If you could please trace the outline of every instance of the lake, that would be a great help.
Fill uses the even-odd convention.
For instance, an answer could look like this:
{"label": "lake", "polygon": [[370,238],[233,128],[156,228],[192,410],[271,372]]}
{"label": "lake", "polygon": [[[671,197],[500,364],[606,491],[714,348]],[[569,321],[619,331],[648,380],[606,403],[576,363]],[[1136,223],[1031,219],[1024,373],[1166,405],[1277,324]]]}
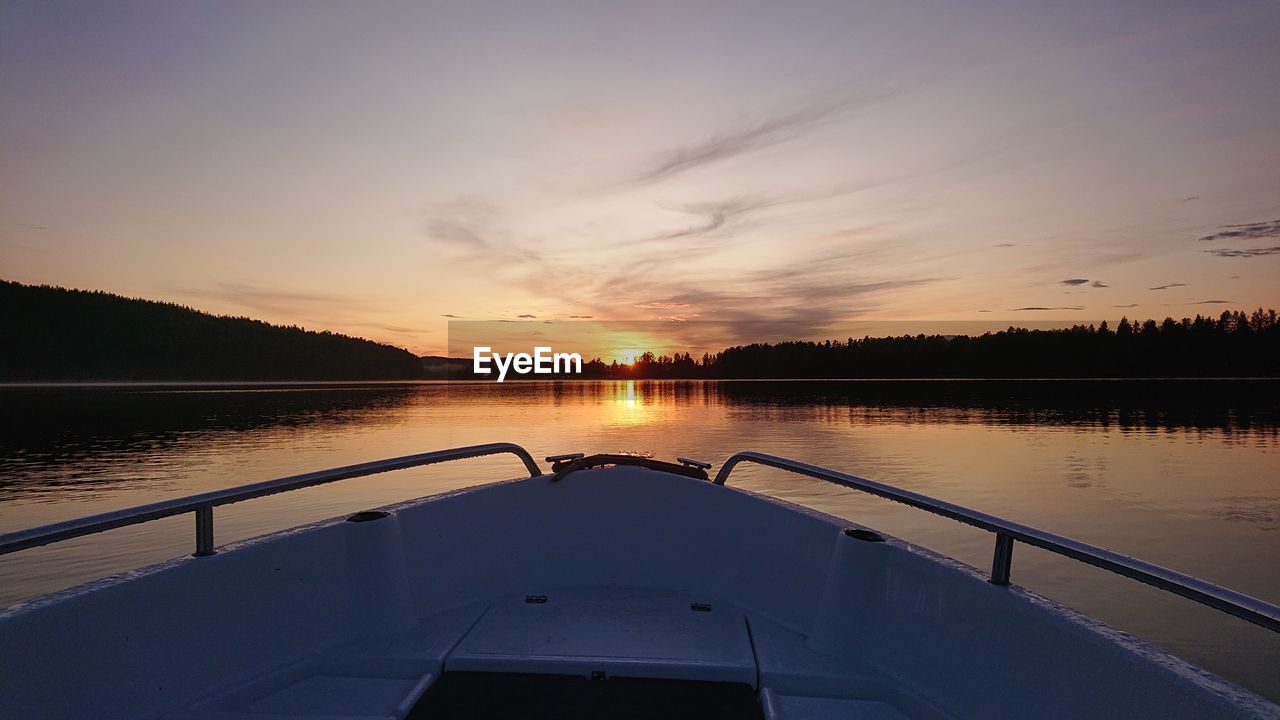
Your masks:
{"label": "lake", "polygon": [[[0,387],[0,532],[326,467],[494,440],[521,443],[537,457],[567,452],[646,451],[666,460],[680,454],[718,463],[735,450],[754,449],[819,464],[888,483],[1145,559],[1280,604],[1280,382],[1260,381],[672,381],[54,387]],[[1280,701],[1280,635],[1095,568],[1019,544],[1015,552],[1013,581],[1109,623],[1271,698]],[[509,456],[447,464],[346,481],[217,509],[218,545],[297,524],[521,474],[519,462]],[[193,551],[193,521],[182,516],[0,557],[0,605]],[[743,465],[729,483],[818,509],[989,569],[993,537],[988,533],[867,495],[778,471]]]}

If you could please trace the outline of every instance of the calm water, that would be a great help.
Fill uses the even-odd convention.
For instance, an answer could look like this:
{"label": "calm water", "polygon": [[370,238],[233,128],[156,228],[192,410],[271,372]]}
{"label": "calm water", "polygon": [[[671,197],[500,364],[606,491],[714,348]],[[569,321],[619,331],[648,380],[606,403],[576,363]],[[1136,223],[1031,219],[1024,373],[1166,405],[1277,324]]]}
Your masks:
{"label": "calm water", "polygon": [[[503,440],[520,442],[538,457],[561,452],[651,451],[663,459],[683,454],[718,463],[734,450],[756,449],[842,469],[1138,556],[1280,604],[1280,416],[1277,383],[1084,382],[1080,383],[647,382],[432,384],[276,387],[1,388],[0,397],[0,532],[299,472],[439,448]],[[1014,581],[1108,622],[1274,699],[1280,698],[1280,638],[1256,627],[1093,568],[1020,545],[1015,552]],[[218,509],[217,543],[457,487],[520,475],[519,461],[505,456],[353,480]],[[192,551],[192,520],[183,516],[0,558],[0,605]],[[730,482],[845,517],[982,567],[990,567],[991,535],[853,491],[771,470],[742,466]]]}

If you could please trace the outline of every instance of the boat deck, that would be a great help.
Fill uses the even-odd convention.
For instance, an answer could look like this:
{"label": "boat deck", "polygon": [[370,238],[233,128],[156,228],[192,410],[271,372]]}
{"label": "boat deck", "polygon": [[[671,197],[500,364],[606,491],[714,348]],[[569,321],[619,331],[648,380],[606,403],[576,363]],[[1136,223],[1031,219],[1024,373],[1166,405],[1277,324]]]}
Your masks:
{"label": "boat deck", "polygon": [[258,483],[5,536],[0,547],[12,551],[179,513],[195,513],[196,553],[0,610],[0,703],[7,717],[120,717],[220,720],[517,716],[674,717],[673,705],[700,716],[785,718],[1280,718],[1280,707],[1010,582],[1013,542],[1045,547],[1155,585],[1264,626],[1280,628],[1280,608],[1141,561],[860,478],[758,453],[740,452],[722,466],[718,479],[748,460],[847,485],[987,529],[996,535],[991,574],[843,520],[679,472],[619,463],[544,476],[520,449],[532,476],[413,500],[218,547],[213,537],[213,507],[344,478],[517,449],[501,444],[439,451]]}
{"label": "boat deck", "polygon": [[511,717],[514,708],[523,717],[706,717],[708,707],[719,717],[766,718],[935,718],[944,716],[907,695],[850,656],[836,657],[809,648],[801,635],[730,604],[668,593],[602,587],[499,598],[492,602],[459,608],[424,620],[405,633],[350,643],[224,690],[171,717],[187,720],[291,720],[305,718],[456,718]]}

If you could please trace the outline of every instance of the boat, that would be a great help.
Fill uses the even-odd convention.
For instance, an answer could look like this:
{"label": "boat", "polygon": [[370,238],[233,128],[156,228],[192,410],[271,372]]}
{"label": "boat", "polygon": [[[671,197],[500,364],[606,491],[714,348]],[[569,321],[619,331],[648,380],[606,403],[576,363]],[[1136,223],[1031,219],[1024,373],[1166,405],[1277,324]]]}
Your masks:
{"label": "boat", "polygon": [[[291,720],[310,718],[656,717],[745,718],[1278,718],[1279,705],[1011,582],[1014,548],[1021,543],[1065,555],[1280,632],[1280,607],[1149,563],[872,480],[751,450],[733,454],[711,475],[709,462],[576,453],[550,457],[548,473],[518,444],[495,443],[436,451],[260,482],[0,536],[2,554],[177,515],[194,516],[195,552],[183,557],[22,602],[0,611],[0,715],[6,718],[155,718],[195,720]],[[514,454],[528,476],[394,504],[218,547],[214,540],[214,508],[255,498],[372,474],[496,454]],[[889,499],[988,531],[993,535],[993,567],[985,572],[870,528],[732,486],[731,474],[744,463],[769,466]]]}

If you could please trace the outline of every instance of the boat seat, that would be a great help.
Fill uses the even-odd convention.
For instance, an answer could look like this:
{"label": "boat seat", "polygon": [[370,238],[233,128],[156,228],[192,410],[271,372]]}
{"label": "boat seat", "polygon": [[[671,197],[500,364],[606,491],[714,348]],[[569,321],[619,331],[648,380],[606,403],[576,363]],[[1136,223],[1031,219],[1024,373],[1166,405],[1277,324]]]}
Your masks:
{"label": "boat seat", "polygon": [[598,678],[625,677],[738,683],[757,687],[756,665],[744,613],[730,604],[711,603],[673,593],[625,591],[594,588],[589,590],[555,592],[546,596],[514,597],[497,600],[445,660],[446,672],[494,672],[575,675]]}
{"label": "boat seat", "polygon": [[346,720],[398,720],[405,717],[439,672],[426,660],[355,658],[323,656],[290,667],[249,685],[224,693],[179,717],[206,720],[294,720],[322,718],[342,718]]}
{"label": "boat seat", "polygon": [[857,647],[836,655],[816,650],[807,645],[805,634],[753,614],[748,619],[760,673],[760,697],[766,720],[817,720],[829,718],[880,720],[944,720],[950,717],[908,689],[899,686],[879,672],[863,656]]}
{"label": "boat seat", "polygon": [[427,618],[406,632],[387,637],[364,638],[269,673],[225,688],[182,712],[168,716],[172,720],[396,720],[406,717],[426,690],[440,675],[445,656],[485,610],[485,606],[470,606]]}

